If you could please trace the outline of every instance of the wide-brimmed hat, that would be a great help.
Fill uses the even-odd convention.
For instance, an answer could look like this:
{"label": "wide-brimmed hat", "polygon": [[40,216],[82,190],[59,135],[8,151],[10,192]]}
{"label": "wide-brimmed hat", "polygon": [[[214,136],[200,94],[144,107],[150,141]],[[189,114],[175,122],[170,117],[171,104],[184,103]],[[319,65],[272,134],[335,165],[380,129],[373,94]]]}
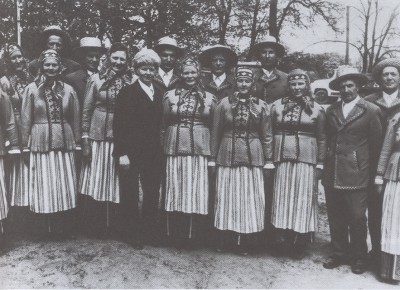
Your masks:
{"label": "wide-brimmed hat", "polygon": [[389,58],[381,61],[374,66],[372,72],[372,76],[375,82],[379,84],[381,79],[381,75],[382,71],[384,68],[389,66],[397,68],[399,71],[400,73],[400,58]]}
{"label": "wide-brimmed hat", "polygon": [[237,66],[236,65],[238,61],[238,57],[236,53],[230,48],[227,46],[221,45],[216,45],[203,47],[198,57],[199,61],[201,65],[207,67],[211,67],[212,58],[215,54],[219,53],[223,55],[226,59],[227,63],[226,65],[228,69],[233,68],[231,67]]}
{"label": "wide-brimmed hat", "polygon": [[276,53],[279,58],[283,57],[285,50],[284,46],[279,43],[275,37],[268,35],[264,40],[256,44],[252,47],[250,48],[249,53],[250,56],[253,57],[257,54],[260,49],[266,47],[273,47],[276,51]]}
{"label": "wide-brimmed hat", "polygon": [[368,80],[367,76],[361,73],[357,70],[357,68],[346,65],[339,66],[337,70],[337,77],[329,83],[329,88],[333,90],[340,90],[339,86],[342,81],[351,79],[352,80],[356,81],[359,85],[360,87],[364,85],[368,82]]}
{"label": "wide-brimmed hat", "polygon": [[184,50],[178,46],[177,41],[173,38],[167,36],[159,39],[154,49],[159,55],[163,49],[167,48],[175,50],[178,58],[184,55]]}
{"label": "wide-brimmed hat", "polygon": [[80,39],[80,46],[77,48],[75,50],[76,53],[82,53],[88,50],[92,51],[95,50],[96,50],[103,54],[108,50],[102,46],[101,41],[101,40],[95,37],[85,37]]}

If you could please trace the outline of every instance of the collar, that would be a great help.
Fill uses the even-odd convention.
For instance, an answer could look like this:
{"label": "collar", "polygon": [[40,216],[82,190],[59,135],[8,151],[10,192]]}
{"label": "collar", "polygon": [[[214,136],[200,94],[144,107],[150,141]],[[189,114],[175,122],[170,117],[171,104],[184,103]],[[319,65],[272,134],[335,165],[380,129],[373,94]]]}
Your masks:
{"label": "collar", "polygon": [[89,71],[91,70],[86,70],[88,76],[91,76],[97,72]]}
{"label": "collar", "polygon": [[166,76],[170,78],[171,78],[173,74],[173,70],[172,68],[169,72],[165,72],[163,69],[159,68],[159,73],[162,78],[164,78],[164,76]]}
{"label": "collar", "polygon": [[226,73],[224,73],[219,76],[215,76],[217,75],[212,74],[213,81],[215,82],[217,78],[218,79],[220,80],[220,82],[221,84],[224,80],[225,82],[226,77]]}
{"label": "collar", "polygon": [[353,100],[347,103],[346,104],[343,100],[342,103],[342,108],[346,107],[344,106],[349,107],[354,107],[360,99],[361,99],[359,95],[357,95],[357,97]]}
{"label": "collar", "polygon": [[396,91],[391,94],[387,94],[384,90],[382,93],[384,94],[382,96],[385,98],[389,98],[393,100],[393,99],[397,98],[398,94],[399,94],[399,90],[397,89]]}
{"label": "collar", "polygon": [[270,71],[266,70],[267,69],[262,68],[263,73],[268,77],[269,77],[276,71],[274,69]]}
{"label": "collar", "polygon": [[[256,117],[260,114],[259,110],[257,110],[257,106],[255,106],[259,104],[259,99],[254,97],[250,95],[246,100],[246,101],[243,103],[248,104],[249,108],[250,111],[253,116]],[[239,92],[235,92],[234,94],[229,97],[228,96],[230,104],[231,102],[232,109],[236,109],[239,103],[242,103],[240,99]]]}
{"label": "collar", "polygon": [[149,98],[153,100],[154,95],[154,91],[153,84],[152,84],[149,86],[144,83],[139,79],[138,80],[139,84],[141,87],[149,97]]}

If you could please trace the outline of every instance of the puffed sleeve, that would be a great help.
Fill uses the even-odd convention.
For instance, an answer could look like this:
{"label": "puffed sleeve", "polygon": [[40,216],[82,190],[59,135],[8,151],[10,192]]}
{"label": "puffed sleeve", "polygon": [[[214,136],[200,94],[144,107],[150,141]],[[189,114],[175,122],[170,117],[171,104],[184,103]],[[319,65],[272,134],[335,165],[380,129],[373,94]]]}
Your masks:
{"label": "puffed sleeve", "polygon": [[35,94],[37,94],[37,89],[35,90],[33,85],[34,83],[30,84],[32,85],[28,85],[25,89],[23,96],[21,111],[21,128],[22,142],[23,150],[25,151],[29,151],[29,147],[28,146],[33,120],[34,101]]}
{"label": "puffed sleeve", "polygon": [[82,114],[82,136],[83,138],[88,137],[90,130],[91,121],[93,113],[95,107],[96,97],[98,93],[98,89],[97,88],[96,83],[99,77],[98,74],[93,74],[88,80],[85,91],[84,98]]}
{"label": "puffed sleeve", "polygon": [[17,130],[15,122],[15,119],[13,111],[12,104],[9,98],[5,94],[1,92],[0,95],[0,105],[2,122],[4,125],[5,130],[6,134],[6,137],[10,144],[10,150],[18,150],[18,139]]}
{"label": "puffed sleeve", "polygon": [[324,107],[320,107],[316,121],[316,131],[317,147],[318,151],[317,160],[318,164],[316,165],[322,168],[322,167],[326,157],[327,151],[327,144],[326,123],[326,114],[323,108]]}
{"label": "puffed sleeve", "polygon": [[75,90],[71,87],[70,96],[70,106],[69,111],[67,116],[67,120],[70,125],[72,128],[74,135],[75,141],[77,145],[78,149],[79,149],[81,141],[81,131],[80,116],[80,112],[79,101]]}

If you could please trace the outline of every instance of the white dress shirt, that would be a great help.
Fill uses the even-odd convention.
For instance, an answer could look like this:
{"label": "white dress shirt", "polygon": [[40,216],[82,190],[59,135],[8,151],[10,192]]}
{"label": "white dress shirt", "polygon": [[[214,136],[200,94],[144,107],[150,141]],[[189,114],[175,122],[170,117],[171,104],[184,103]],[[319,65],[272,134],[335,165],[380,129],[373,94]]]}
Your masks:
{"label": "white dress shirt", "polygon": [[398,90],[397,90],[391,94],[390,95],[384,92],[383,93],[383,97],[387,105],[390,106],[397,97],[398,95]]}
{"label": "white dress shirt", "polygon": [[90,76],[92,76],[95,72],[88,70],[87,69],[87,74]]}
{"label": "white dress shirt", "polygon": [[217,75],[212,74],[213,80],[217,87],[220,87],[223,82],[225,81],[226,77],[226,73],[224,73],[219,76],[215,76]]}
{"label": "white dress shirt", "polygon": [[160,68],[159,69],[159,73],[165,85],[168,86],[172,78],[173,74],[173,69],[172,69],[168,72],[166,72]]}
{"label": "white dress shirt", "polygon": [[152,84],[149,86],[145,84],[139,79],[138,80],[141,87],[146,93],[153,102],[154,99],[154,89]]}
{"label": "white dress shirt", "polygon": [[360,96],[356,95],[358,96],[353,100],[347,103],[346,103],[342,101],[342,110],[344,118],[346,119],[349,114],[360,99]]}

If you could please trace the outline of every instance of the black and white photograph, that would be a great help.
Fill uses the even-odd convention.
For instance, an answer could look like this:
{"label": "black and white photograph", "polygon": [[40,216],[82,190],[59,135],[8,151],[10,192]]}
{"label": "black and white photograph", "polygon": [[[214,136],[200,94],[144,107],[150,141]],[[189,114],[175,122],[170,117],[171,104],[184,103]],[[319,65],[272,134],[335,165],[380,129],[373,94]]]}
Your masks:
{"label": "black and white photograph", "polygon": [[0,0],[0,289],[389,289],[400,289],[400,0]]}

